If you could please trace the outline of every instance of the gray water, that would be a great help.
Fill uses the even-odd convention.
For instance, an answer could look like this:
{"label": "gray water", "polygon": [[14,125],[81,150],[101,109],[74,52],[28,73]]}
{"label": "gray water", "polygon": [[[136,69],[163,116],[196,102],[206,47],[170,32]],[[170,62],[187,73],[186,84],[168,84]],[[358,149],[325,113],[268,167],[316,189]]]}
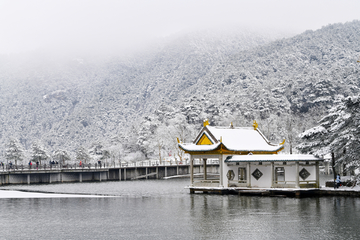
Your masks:
{"label": "gray water", "polygon": [[6,239],[338,239],[359,239],[360,233],[360,198],[334,197],[308,198],[297,199],[293,198],[238,196],[234,195],[190,194],[188,190],[183,188],[189,183],[189,179],[173,179],[171,180],[153,180],[118,182],[77,183],[69,184],[6,186],[0,189],[23,189],[49,192],[72,193],[103,194],[108,196],[97,198],[55,198],[0,199],[0,239]]}

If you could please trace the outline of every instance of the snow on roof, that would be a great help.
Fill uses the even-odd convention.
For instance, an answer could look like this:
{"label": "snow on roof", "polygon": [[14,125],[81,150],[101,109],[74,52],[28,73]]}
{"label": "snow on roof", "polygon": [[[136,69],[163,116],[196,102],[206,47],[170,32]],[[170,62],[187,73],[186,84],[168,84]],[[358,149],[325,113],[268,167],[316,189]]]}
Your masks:
{"label": "snow on roof", "polygon": [[297,154],[255,154],[253,155],[238,155],[230,156],[226,158],[225,162],[264,162],[269,161],[274,162],[301,161],[322,161],[325,159],[317,157],[313,155]]}
{"label": "snow on roof", "polygon": [[[254,151],[273,152],[281,150],[283,147],[283,145],[277,144],[271,144],[266,138],[259,130],[255,130],[252,127],[248,128],[239,128],[217,127],[208,126],[206,127],[215,138],[218,142],[222,141],[222,143],[228,150],[235,151]],[[184,144],[180,143],[179,146],[183,149],[187,151],[206,151],[215,150],[221,143],[209,145]],[[205,135],[209,136],[208,134]]]}
{"label": "snow on roof", "polygon": [[217,149],[221,143],[219,142],[220,143],[209,145],[198,145],[191,143],[192,144],[180,143],[178,144],[180,148],[181,148],[186,151],[211,151]]}
{"label": "snow on roof", "polygon": [[243,150],[254,151],[258,150],[267,151],[275,151],[279,149],[279,145],[274,145],[270,144],[266,138],[259,130],[255,130],[252,127],[248,128],[236,128],[214,127],[208,126],[209,131],[213,134],[216,139],[222,138],[223,144],[230,150],[238,151],[239,150]]}

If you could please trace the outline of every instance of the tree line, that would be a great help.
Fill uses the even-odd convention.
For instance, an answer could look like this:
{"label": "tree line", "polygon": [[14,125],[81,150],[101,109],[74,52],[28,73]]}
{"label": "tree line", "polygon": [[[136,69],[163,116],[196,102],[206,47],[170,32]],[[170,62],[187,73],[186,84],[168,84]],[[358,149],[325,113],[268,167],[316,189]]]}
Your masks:
{"label": "tree line", "polygon": [[61,149],[56,150],[50,153],[46,149],[41,143],[37,142],[33,142],[30,151],[29,149],[30,154],[25,150],[17,138],[10,138],[8,142],[5,147],[5,152],[4,156],[8,164],[11,163],[16,165],[27,164],[31,162],[42,164],[50,162],[55,162],[64,165],[68,163],[81,162],[85,164],[88,163],[95,163],[99,161],[103,161],[105,162],[109,161],[114,162],[116,157],[117,157],[115,153],[109,150],[104,148],[101,143],[97,143],[93,144],[91,148],[87,149],[83,147],[78,148],[75,153],[75,158],[72,159],[68,151]]}

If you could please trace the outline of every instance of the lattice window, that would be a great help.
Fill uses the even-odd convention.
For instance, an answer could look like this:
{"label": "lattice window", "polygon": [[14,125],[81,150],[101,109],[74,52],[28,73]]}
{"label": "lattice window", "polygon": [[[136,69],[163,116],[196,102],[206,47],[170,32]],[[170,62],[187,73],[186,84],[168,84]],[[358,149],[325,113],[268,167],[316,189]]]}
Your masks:
{"label": "lattice window", "polygon": [[229,180],[233,180],[235,176],[235,174],[233,170],[229,170],[227,174],[228,181]]}
{"label": "lattice window", "polygon": [[275,181],[279,182],[284,181],[285,181],[285,168],[283,167],[276,167],[275,170]]}
{"label": "lattice window", "polygon": [[238,180],[240,181],[244,181],[248,180],[246,178],[246,168],[240,167],[238,169]]}

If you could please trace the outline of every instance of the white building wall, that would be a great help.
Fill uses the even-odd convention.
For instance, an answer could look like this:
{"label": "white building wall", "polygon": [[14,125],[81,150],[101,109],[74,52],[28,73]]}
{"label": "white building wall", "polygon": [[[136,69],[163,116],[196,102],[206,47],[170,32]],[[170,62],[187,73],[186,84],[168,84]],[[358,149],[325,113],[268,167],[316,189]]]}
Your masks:
{"label": "white building wall", "polygon": [[[263,165],[259,165],[255,163],[251,163],[250,169],[251,183],[251,187],[257,187],[270,188],[271,186],[271,164],[269,163],[263,163]],[[227,187],[229,183],[227,176],[229,170],[233,170],[233,171],[235,175],[234,180],[238,181],[238,168],[241,167],[246,168],[246,164],[232,165],[230,165],[224,164],[223,170],[224,182],[224,186]],[[254,176],[253,178],[252,174],[257,168],[261,171],[263,175],[257,180]]]}
{"label": "white building wall", "polygon": [[[223,173],[223,179],[224,187],[228,187],[229,185],[229,181],[227,177],[228,171],[232,169],[235,175],[233,181],[237,181],[239,180],[238,175],[238,168],[241,167],[246,168],[246,164],[242,163],[239,165],[233,164],[229,165],[225,163],[224,162]],[[225,156],[224,160],[226,158]]]}
{"label": "white building wall", "polygon": [[[256,165],[252,164],[250,167],[251,181],[251,187],[260,188],[270,188],[271,186],[271,164],[269,163],[263,163],[263,165]],[[251,174],[258,169],[262,172],[263,175],[258,180]]]}
{"label": "white building wall", "polygon": [[316,166],[312,165],[300,165],[299,168],[299,173],[304,167],[310,174],[310,175],[307,179],[303,180],[300,176],[299,180],[302,181],[315,181],[316,179]]}
{"label": "white building wall", "polygon": [[[276,165],[273,167],[284,167],[285,171],[285,181],[294,182],[296,181],[296,178],[300,175],[298,174],[300,173],[296,173],[296,165],[292,163],[285,165]],[[305,180],[304,180],[300,177],[299,176],[299,181],[315,181],[316,179],[316,166],[312,165],[300,165],[299,168],[299,172],[304,168],[310,173],[310,176]]]}
{"label": "white building wall", "polygon": [[285,181],[289,181],[294,184],[295,184],[297,175],[296,172],[296,168],[295,164],[290,164],[286,165],[283,165],[279,167],[284,167],[285,171]]}
{"label": "white building wall", "polygon": [[[258,188],[270,188],[272,183],[271,174],[272,169],[270,162],[263,162],[261,166],[259,163],[251,163],[250,168],[251,183],[251,187]],[[288,163],[284,165],[281,163],[274,163],[274,171],[276,167],[284,167],[285,173],[285,182],[288,184],[295,184],[299,173],[296,172],[296,167],[295,163]],[[233,180],[238,182],[238,168],[241,167],[246,168],[246,163],[240,163],[237,166],[236,163],[231,163],[231,165],[224,163],[223,166],[223,175],[224,187],[229,187],[229,181],[227,177],[228,170],[233,170],[235,176]],[[311,174],[306,180],[304,180],[299,176],[299,181],[315,181],[316,179],[316,169],[315,165],[299,165],[299,172],[304,168]],[[258,180],[251,174],[258,168],[263,174]],[[275,179],[275,173],[274,176]]]}
{"label": "white building wall", "polygon": [[[229,166],[225,163],[223,163],[222,173],[223,179],[223,185],[224,187],[228,187],[229,183],[227,176],[227,174],[229,170],[233,170],[235,174],[235,178],[237,174],[236,174],[235,170],[236,166]],[[226,158],[225,156],[224,159]]]}

